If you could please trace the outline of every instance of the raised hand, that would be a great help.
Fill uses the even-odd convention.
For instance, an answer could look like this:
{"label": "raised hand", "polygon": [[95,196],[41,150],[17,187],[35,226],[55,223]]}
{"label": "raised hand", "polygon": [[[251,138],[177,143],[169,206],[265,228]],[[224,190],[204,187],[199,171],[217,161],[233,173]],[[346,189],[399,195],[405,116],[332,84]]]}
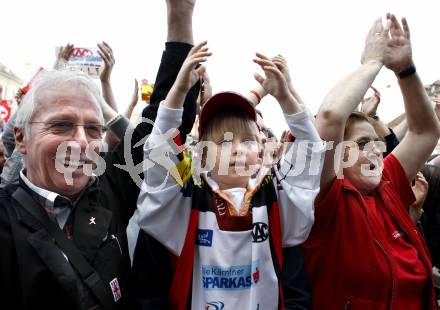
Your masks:
{"label": "raised hand", "polygon": [[383,28],[382,19],[378,17],[373,24],[366,38],[364,50],[362,56],[361,61],[362,65],[371,61],[376,61],[383,64],[385,57],[387,45],[389,38],[388,34],[390,26],[390,22],[388,19],[386,26]]}
{"label": "raised hand", "polygon": [[177,90],[185,94],[193,87],[200,78],[200,77],[204,75],[205,69],[203,65],[197,68],[195,67],[199,64],[207,61],[207,58],[213,54],[209,51],[207,45],[207,41],[203,41],[192,48],[182,66],[176,79],[174,86]]}
{"label": "raised hand", "polygon": [[417,223],[420,219],[421,216],[423,212],[423,205],[427,195],[429,187],[428,183],[421,172],[419,172],[416,177],[414,186],[412,186],[412,188],[414,195],[416,199],[414,203],[410,205],[409,210],[410,216],[414,223]]}
{"label": "raised hand", "polygon": [[65,47],[61,47],[58,53],[57,58],[58,59],[63,60],[67,62],[69,58],[70,58],[72,54],[74,49],[74,45],[68,43]]}
{"label": "raised hand", "polygon": [[257,73],[253,74],[258,83],[262,86],[265,91],[275,97],[284,113],[289,114],[294,114],[299,112],[303,110],[303,108],[296,99],[291,93],[289,89],[288,84],[285,77],[282,73],[272,61],[264,55],[260,53],[257,53],[254,62],[260,65],[266,76],[264,77]]}
{"label": "raised hand", "polygon": [[110,46],[106,42],[102,42],[97,44],[98,48],[98,54],[100,55],[104,62],[104,67],[101,72],[100,76],[101,82],[109,82],[112,70],[115,63],[115,59],[113,55],[113,52]]}
{"label": "raised hand", "polygon": [[66,65],[74,50],[74,45],[69,43],[65,45],[67,46],[63,46],[59,49],[54,66],[55,69],[58,70],[64,69]]}
{"label": "raised hand", "polygon": [[279,53],[278,55],[272,58],[271,60],[281,72],[285,78],[287,82],[287,83],[291,83],[291,79],[289,70],[286,59],[281,55]]}
{"label": "raised hand", "polygon": [[139,87],[137,79],[135,79],[135,85],[131,101],[126,110],[124,114],[128,119],[130,119],[132,115],[133,111],[137,104],[139,99]]}
{"label": "raised hand", "polygon": [[162,103],[169,108],[180,108],[183,106],[184,100],[189,90],[198,82],[205,72],[205,66],[202,65],[197,67],[199,64],[207,61],[208,57],[212,55],[207,46],[207,41],[203,41],[195,46],[191,49],[180,70],[175,81],[166,98],[166,100]]}
{"label": "raised hand", "polygon": [[281,71],[277,67],[269,58],[264,55],[260,53],[256,53],[257,58],[254,59],[254,62],[260,65],[265,74],[265,78],[256,72],[254,76],[257,81],[266,91],[268,93],[275,97],[279,101],[283,101],[288,98],[290,93],[288,85],[285,77]]}
{"label": "raised hand", "polygon": [[391,70],[395,72],[399,72],[409,67],[412,63],[412,51],[410,37],[410,33],[409,29],[408,24],[405,18],[402,18],[402,25],[400,25],[396,18],[393,14],[388,13],[387,18],[390,24],[390,32],[391,38],[388,40],[384,65]]}
{"label": "raised hand", "polygon": [[287,60],[282,55],[278,54],[278,55],[274,57],[271,59],[272,61],[282,73],[284,76],[288,85],[289,89],[291,93],[295,98],[298,102],[299,104],[304,105],[304,103],[302,99],[299,95],[297,91],[295,89],[292,83],[292,82],[289,69],[287,64]]}
{"label": "raised hand", "polygon": [[377,109],[381,99],[380,94],[378,90],[372,86],[370,87],[374,92],[373,96],[369,97],[365,99],[361,102],[361,111],[365,114],[371,117],[372,117],[376,115]]}

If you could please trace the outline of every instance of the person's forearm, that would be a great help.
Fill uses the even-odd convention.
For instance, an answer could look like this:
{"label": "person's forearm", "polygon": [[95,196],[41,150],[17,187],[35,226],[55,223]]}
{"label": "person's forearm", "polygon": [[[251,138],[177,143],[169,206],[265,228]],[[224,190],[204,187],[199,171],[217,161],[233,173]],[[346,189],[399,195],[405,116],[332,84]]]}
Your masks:
{"label": "person's forearm", "polygon": [[266,90],[260,85],[258,84],[255,88],[248,92],[245,96],[253,105],[255,107],[261,102],[262,98],[264,98],[267,94]]}
{"label": "person's forearm", "polygon": [[423,134],[431,132],[438,134],[440,133],[438,122],[432,105],[427,95],[423,85],[417,73],[399,80],[399,84],[404,101],[408,131],[418,134]]}
{"label": "person's forearm", "polygon": [[401,141],[404,137],[408,129],[407,124],[406,118],[399,123],[399,124],[393,128],[392,128],[395,134],[399,141]]}
{"label": "person's forearm", "polygon": [[304,111],[304,106],[300,105],[290,92],[289,91],[289,95],[285,98],[281,100],[277,99],[284,114],[290,115],[298,113]]}
{"label": "person's forearm", "polygon": [[114,97],[114,96],[110,81],[101,81],[103,96],[103,97],[108,104],[113,110],[117,112],[118,111],[116,101]]}
{"label": "person's forearm", "polygon": [[305,106],[305,104],[304,102],[294,87],[291,81],[289,79],[288,84],[289,90],[291,93],[295,98],[298,102],[299,104]]}
{"label": "person's forearm", "polygon": [[375,61],[371,61],[366,63],[349,75],[337,83],[325,98],[323,104],[322,104],[318,113],[318,117],[326,119],[333,122],[345,123],[349,116],[363,98],[363,97],[379,72],[383,65],[381,62]]}
{"label": "person's forearm", "polygon": [[193,45],[194,43],[192,26],[192,22],[193,6],[187,5],[183,2],[177,5],[173,5],[173,3],[169,3],[167,7],[167,23],[168,27],[167,38],[167,42],[180,42],[187,43]]}
{"label": "person's forearm", "polygon": [[385,137],[391,134],[391,132],[386,124],[379,119],[377,119],[375,123],[376,131],[380,131],[377,133],[379,134],[384,137]]}
{"label": "person's forearm", "polygon": [[175,85],[173,85],[170,90],[166,98],[161,104],[168,108],[175,109],[179,109],[183,107],[185,99],[187,92],[186,92]]}
{"label": "person's forearm", "polygon": [[124,116],[128,118],[129,119],[131,119],[132,114],[134,110],[135,106],[130,105],[130,107],[129,105],[124,113]]}

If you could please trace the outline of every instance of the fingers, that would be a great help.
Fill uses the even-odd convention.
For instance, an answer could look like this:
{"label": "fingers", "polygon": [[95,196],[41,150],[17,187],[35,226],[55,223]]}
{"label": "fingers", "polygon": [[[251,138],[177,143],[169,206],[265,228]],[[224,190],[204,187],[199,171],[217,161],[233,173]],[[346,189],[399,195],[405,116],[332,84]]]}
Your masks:
{"label": "fingers", "polygon": [[280,71],[276,66],[265,66],[262,68],[265,72],[267,76],[268,75],[271,73],[275,75],[277,79],[283,79],[283,75]]}
{"label": "fingers", "polygon": [[196,71],[200,77],[203,77],[205,72],[206,72],[206,66],[204,65],[199,66],[196,70]]}
{"label": "fingers", "polygon": [[373,86],[371,85],[370,87],[374,92],[376,94],[379,96],[380,96],[380,92]]}
{"label": "fingers", "polygon": [[203,79],[205,84],[207,83],[208,85],[210,82],[210,78],[206,70],[205,71],[203,75]]}
{"label": "fingers", "polygon": [[99,55],[103,60],[106,66],[108,66],[111,62],[107,54],[102,52],[103,51],[99,50],[97,51]]}
{"label": "fingers", "polygon": [[379,91],[373,86],[370,86],[370,88],[374,91],[374,95],[377,99],[378,101],[377,103],[379,104],[381,99],[381,95]]}
{"label": "fingers", "polygon": [[278,55],[274,57],[270,60],[282,71],[286,70],[288,69],[287,64],[287,62],[285,58],[281,55]]}
{"label": "fingers", "polygon": [[419,172],[416,176],[415,180],[415,184],[414,186],[425,192],[428,190],[429,185],[428,183],[421,172]]}
{"label": "fingers", "polygon": [[102,46],[103,44],[112,55],[113,51],[109,44],[107,42],[103,41],[102,44]]}
{"label": "fingers", "polygon": [[264,76],[263,78],[259,73],[254,73],[254,77],[257,82],[261,85],[263,85],[263,84],[265,80]]}
{"label": "fingers", "polygon": [[257,52],[256,55],[258,58],[266,60],[270,60],[268,57],[261,53]]}
{"label": "fingers", "polygon": [[206,40],[199,43],[192,48],[189,53],[187,57],[187,63],[190,63],[196,65],[197,63],[206,62],[208,57],[212,56],[212,52],[209,51],[209,47],[205,45],[207,45],[207,41]]}
{"label": "fingers", "polygon": [[386,25],[384,29],[384,32],[387,37],[389,37],[389,33],[391,25],[391,23],[390,19],[387,18],[386,23]]}
{"label": "fingers", "polygon": [[389,14],[388,12],[387,17],[390,21],[390,29],[391,37],[397,37],[403,35],[403,31],[399,23],[394,14]]}
{"label": "fingers", "polygon": [[408,39],[410,39],[410,32],[409,27],[407,21],[405,17],[401,17],[403,18],[401,20],[404,33],[405,37]]}
{"label": "fingers", "polygon": [[276,68],[275,64],[273,62],[263,55],[265,58],[259,56],[263,54],[256,53],[256,54],[258,58],[253,59],[253,61],[262,67],[264,71],[264,67],[274,67]]}
{"label": "fingers", "polygon": [[207,40],[204,40],[193,47],[190,51],[188,55],[188,57],[189,57],[200,51],[204,50],[208,50],[207,44]]}
{"label": "fingers", "polygon": [[73,52],[74,48],[73,44],[69,44],[69,43],[65,46],[60,48],[59,52],[58,53],[58,59],[62,59],[66,61],[70,58]]}
{"label": "fingers", "polygon": [[115,61],[112,50],[108,44],[104,42],[99,44],[97,44],[98,48],[98,53],[103,59],[106,64],[111,66],[114,65]]}
{"label": "fingers", "polygon": [[379,18],[375,20],[374,25],[374,32],[377,33],[382,33],[384,29],[382,22],[382,18],[379,17]]}
{"label": "fingers", "polygon": [[383,29],[382,22],[381,18],[380,17],[375,20],[374,21],[369,31],[368,36],[373,36],[377,33],[381,33]]}
{"label": "fingers", "polygon": [[74,49],[74,45],[68,43],[65,48],[64,51],[63,59],[68,60],[72,54]]}

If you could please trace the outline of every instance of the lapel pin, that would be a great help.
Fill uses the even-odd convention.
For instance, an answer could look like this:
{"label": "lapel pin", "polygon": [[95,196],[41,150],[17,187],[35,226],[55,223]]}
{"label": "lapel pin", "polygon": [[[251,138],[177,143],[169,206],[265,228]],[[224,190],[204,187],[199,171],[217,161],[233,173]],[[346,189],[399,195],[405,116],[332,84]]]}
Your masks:
{"label": "lapel pin", "polygon": [[96,217],[91,217],[90,220],[89,225],[93,224],[96,225],[95,218]]}

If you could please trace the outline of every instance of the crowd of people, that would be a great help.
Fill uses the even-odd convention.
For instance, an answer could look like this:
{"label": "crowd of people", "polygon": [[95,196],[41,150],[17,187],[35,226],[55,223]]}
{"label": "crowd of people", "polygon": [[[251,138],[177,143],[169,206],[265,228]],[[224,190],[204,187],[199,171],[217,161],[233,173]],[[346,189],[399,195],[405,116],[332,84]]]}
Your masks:
{"label": "crowd of people", "polygon": [[[98,43],[98,52],[104,63],[100,76],[100,87],[84,73],[69,70],[67,63],[74,49],[73,43],[60,49],[53,70],[41,70],[32,82],[18,91],[16,98],[18,109],[2,127],[0,205],[0,295],[3,309],[247,309],[251,310],[282,309],[439,309],[440,227],[440,156],[432,155],[440,137],[440,102],[428,96],[414,65],[409,27],[405,17],[400,21],[392,14],[374,21],[367,35],[359,66],[337,82],[324,99],[316,115],[312,114],[292,83],[286,58],[280,55],[271,57],[258,53],[253,60],[263,73],[254,75],[255,88],[244,94],[228,90],[213,94],[206,66],[211,54],[207,40],[194,44],[192,23],[195,0],[167,0],[167,38],[149,104],[144,107],[141,121],[135,124],[129,120],[139,98],[137,81],[132,99],[124,113],[119,113],[110,77],[116,60],[107,42]],[[381,69],[395,72],[406,114],[397,123],[385,124],[377,114],[381,93],[371,85]],[[288,129],[278,140],[257,105],[268,95],[273,96],[281,108]],[[371,87],[373,96],[364,97]]]}

